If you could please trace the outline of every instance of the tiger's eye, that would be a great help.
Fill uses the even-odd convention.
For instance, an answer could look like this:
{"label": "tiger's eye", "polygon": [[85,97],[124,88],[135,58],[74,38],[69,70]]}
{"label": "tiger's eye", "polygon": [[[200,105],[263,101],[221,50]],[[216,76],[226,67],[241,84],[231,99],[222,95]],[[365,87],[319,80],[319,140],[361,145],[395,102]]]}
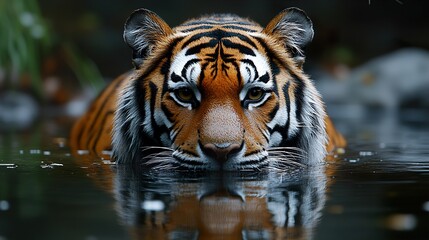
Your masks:
{"label": "tiger's eye", "polygon": [[181,88],[175,91],[176,95],[179,99],[180,100],[184,102],[190,102],[193,98],[193,91],[189,88]]}
{"label": "tiger's eye", "polygon": [[253,88],[249,90],[247,96],[248,94],[248,99],[251,100],[256,101],[261,99],[263,95],[264,92],[263,89],[259,88]]}

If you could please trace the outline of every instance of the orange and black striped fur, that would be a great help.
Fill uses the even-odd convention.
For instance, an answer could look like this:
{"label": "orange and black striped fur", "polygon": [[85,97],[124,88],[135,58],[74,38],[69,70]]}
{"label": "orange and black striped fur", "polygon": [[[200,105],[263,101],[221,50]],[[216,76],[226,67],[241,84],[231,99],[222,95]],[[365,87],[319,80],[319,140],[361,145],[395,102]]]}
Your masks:
{"label": "orange and black striped fur", "polygon": [[110,84],[95,101],[87,113],[75,125],[71,134],[71,143],[74,149],[87,149],[100,155],[103,150],[112,149],[114,160],[119,164],[138,163],[154,169],[232,170],[283,169],[291,165],[312,165],[322,162],[328,152],[345,145],[345,140],[335,129],[331,121],[326,115],[323,103],[311,80],[301,71],[304,60],[303,47],[313,39],[312,23],[303,11],[295,8],[290,8],[281,12],[264,28],[252,21],[233,15],[212,15],[188,21],[175,28],[171,28],[153,12],[143,9],[136,10],[125,23],[124,40],[132,48],[135,70],[120,77]]}

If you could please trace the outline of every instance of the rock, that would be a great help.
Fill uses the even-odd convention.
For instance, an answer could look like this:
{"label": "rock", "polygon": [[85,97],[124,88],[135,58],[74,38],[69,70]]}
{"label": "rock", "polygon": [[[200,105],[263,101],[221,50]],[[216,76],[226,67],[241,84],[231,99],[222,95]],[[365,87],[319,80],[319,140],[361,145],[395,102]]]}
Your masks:
{"label": "rock", "polygon": [[429,52],[421,49],[413,48],[407,48],[376,58],[350,71],[344,78],[339,80],[327,74],[320,79],[315,80],[317,87],[322,94],[325,101],[328,105],[331,103],[339,105],[371,107],[378,107],[394,113],[401,108],[410,108],[429,109]]}
{"label": "rock", "polygon": [[39,106],[37,102],[30,96],[24,93],[18,92],[8,91],[0,94],[0,128],[6,130],[11,128],[21,130],[30,127],[33,122],[35,121],[39,114]]}

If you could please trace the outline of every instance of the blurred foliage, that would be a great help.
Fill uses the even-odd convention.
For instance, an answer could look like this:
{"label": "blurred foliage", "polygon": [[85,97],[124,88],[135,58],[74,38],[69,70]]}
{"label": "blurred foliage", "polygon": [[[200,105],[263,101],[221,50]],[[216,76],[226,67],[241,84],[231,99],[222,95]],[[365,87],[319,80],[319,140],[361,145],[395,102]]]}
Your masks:
{"label": "blurred foliage", "polygon": [[47,20],[43,18],[37,0],[0,0],[0,34],[3,38],[0,42],[0,87],[8,89],[19,89],[28,82],[30,90],[43,99],[42,68],[44,58],[55,49],[59,49],[63,54],[64,60],[83,86],[90,86],[97,90],[104,86],[104,82],[100,73],[94,62],[79,52],[78,48],[71,43],[62,43],[60,37],[55,34],[50,28]]}
{"label": "blurred foliage", "polygon": [[18,80],[26,74],[31,78],[31,82],[34,89],[38,94],[42,94],[41,74],[40,76],[41,64],[41,55],[51,44],[47,25],[41,16],[37,1],[31,0],[18,0],[12,1],[4,0],[0,0],[0,30],[2,38],[0,42],[0,68],[2,72],[2,78],[10,80],[6,83],[6,88],[15,88],[19,85]]}
{"label": "blurred foliage", "polygon": [[101,75],[96,65],[93,61],[85,57],[72,43],[64,44],[64,50],[67,62],[77,77],[81,84],[81,86],[89,86],[96,90],[100,90],[104,85]]}

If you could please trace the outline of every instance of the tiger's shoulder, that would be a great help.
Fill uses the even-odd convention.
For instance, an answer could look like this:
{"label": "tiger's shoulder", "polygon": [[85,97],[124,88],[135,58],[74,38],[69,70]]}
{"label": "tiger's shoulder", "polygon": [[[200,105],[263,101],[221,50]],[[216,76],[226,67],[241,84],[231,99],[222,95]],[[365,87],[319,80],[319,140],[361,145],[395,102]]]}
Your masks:
{"label": "tiger's shoulder", "polygon": [[87,110],[74,124],[70,133],[70,146],[74,153],[81,152],[105,158],[110,158],[110,154],[112,149],[112,131],[114,115],[117,108],[119,95],[132,78],[133,72],[127,72],[129,73],[122,74],[106,86],[92,102]]}

